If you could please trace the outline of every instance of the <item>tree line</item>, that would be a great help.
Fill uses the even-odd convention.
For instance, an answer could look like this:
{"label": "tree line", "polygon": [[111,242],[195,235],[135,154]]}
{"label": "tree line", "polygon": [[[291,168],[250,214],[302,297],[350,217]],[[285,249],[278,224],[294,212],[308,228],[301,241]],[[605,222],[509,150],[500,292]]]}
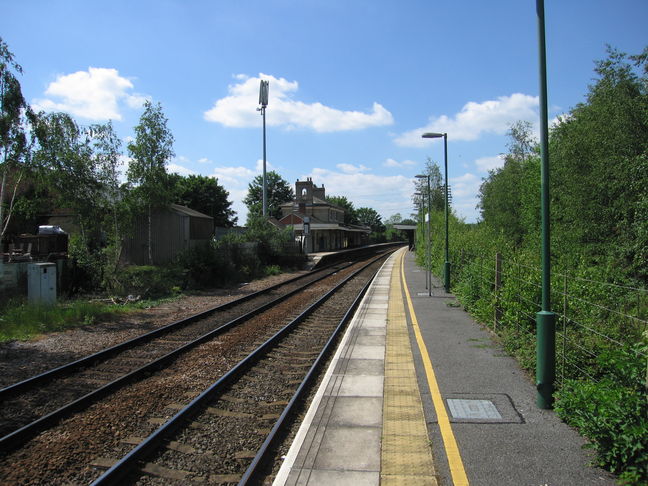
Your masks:
{"label": "tree line", "polygon": [[[136,216],[146,214],[148,241],[148,261],[152,266],[152,213],[173,203],[187,206],[212,217],[216,227],[233,227],[238,222],[228,193],[216,178],[198,175],[185,176],[168,172],[167,166],[174,156],[174,138],[160,103],[145,101],[139,122],[134,128],[134,137],[124,145],[111,122],[81,125],[65,112],[35,112],[23,96],[19,79],[23,71],[4,41],[0,40],[0,243],[9,235],[34,232],[44,216],[63,210],[68,214],[73,214],[78,231],[70,237],[69,254],[76,267],[86,269],[83,275],[114,275],[118,267],[123,239],[129,236]],[[384,225],[378,212],[368,207],[357,208],[345,197],[332,196],[328,201],[346,210],[345,223],[371,226],[373,242],[393,240],[399,235],[388,225]],[[247,226],[252,228],[246,239],[258,236],[266,239],[269,247],[278,245],[267,239],[286,240],[284,236],[272,236],[261,217],[262,176],[257,176],[249,185],[245,203],[248,209]],[[267,173],[270,216],[281,218],[280,205],[294,198],[293,187],[274,170]],[[242,272],[249,276],[258,265],[247,263],[248,272]]]}
{"label": "tree line", "polygon": [[[213,217],[217,226],[231,227],[237,222],[228,193],[214,178],[197,175],[184,176],[168,173],[166,167],[173,156],[173,137],[160,104],[146,101],[138,125],[134,127],[135,138],[126,145],[126,154],[111,122],[81,126],[67,113],[35,113],[23,96],[18,78],[22,70],[5,43],[0,38],[0,136],[2,152],[0,194],[0,236],[34,231],[40,214],[50,214],[57,209],[65,209],[75,215],[83,246],[90,248],[97,244],[98,234],[104,245],[118,248],[129,227],[133,215],[146,212],[150,226],[151,209],[175,203],[188,206]],[[120,168],[127,165],[125,182],[120,176]]]}

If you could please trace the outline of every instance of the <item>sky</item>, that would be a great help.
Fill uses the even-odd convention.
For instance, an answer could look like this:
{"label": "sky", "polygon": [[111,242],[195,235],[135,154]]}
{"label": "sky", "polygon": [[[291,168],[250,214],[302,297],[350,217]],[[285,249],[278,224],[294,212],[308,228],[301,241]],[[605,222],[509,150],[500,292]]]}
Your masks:
{"label": "sky", "polygon": [[[0,0],[0,35],[24,70],[20,80],[25,97],[37,110],[69,112],[82,126],[111,120],[124,143],[124,164],[128,159],[125,145],[133,135],[145,100],[161,103],[174,139],[175,157],[168,163],[169,172],[213,176],[228,191],[242,226],[248,213],[243,202],[250,181],[263,171],[262,118],[257,110],[260,79],[269,80],[269,100],[267,108],[267,170],[275,170],[291,184],[309,177],[329,195],[344,196],[357,207],[371,207],[386,219],[397,213],[406,219],[413,211],[414,176],[423,172],[428,157],[443,169],[443,141],[420,138],[423,132],[448,133],[448,180],[453,194],[452,210],[467,222],[479,221],[478,194],[483,177],[503,163],[500,154],[507,152],[507,129],[516,121],[530,121],[538,131],[539,88],[536,2],[532,0],[448,1],[424,0],[113,0],[106,2],[67,0]],[[639,54],[648,43],[648,0],[545,0],[549,118],[553,119],[583,102],[594,77],[594,61],[606,58],[606,44],[630,54]]]}

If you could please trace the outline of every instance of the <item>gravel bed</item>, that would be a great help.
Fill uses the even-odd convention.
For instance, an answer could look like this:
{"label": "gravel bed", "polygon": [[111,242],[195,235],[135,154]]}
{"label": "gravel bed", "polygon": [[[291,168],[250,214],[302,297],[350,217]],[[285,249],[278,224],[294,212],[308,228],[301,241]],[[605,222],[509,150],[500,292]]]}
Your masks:
{"label": "gravel bed", "polygon": [[[281,343],[227,390],[224,395],[210,404],[211,409],[219,412],[204,412],[194,419],[201,426],[182,430],[173,440],[189,448],[181,451],[171,448],[163,451],[150,460],[161,470],[181,471],[183,477],[175,480],[164,474],[158,477],[149,474],[140,476],[137,485],[173,485],[190,484],[206,481],[210,484],[236,484],[246,469],[285,406],[292,396],[346,310],[367,280],[357,279],[345,286],[345,291],[335,295],[309,318],[299,326],[298,330],[283,338]],[[261,480],[269,483],[281,462],[276,455],[289,448],[289,442],[285,441],[275,449],[271,459],[272,465],[265,465],[267,477]],[[293,437],[299,420],[293,420],[294,430],[284,431],[284,436]],[[319,372],[326,370],[324,365]]]}
{"label": "gravel bed", "polygon": [[[236,332],[226,334],[219,339],[200,346],[189,355],[179,358],[171,367],[117,393],[108,399],[89,408],[86,412],[65,420],[58,426],[41,434],[22,449],[2,458],[0,465],[0,478],[3,484],[80,484],[92,482],[104,469],[90,465],[98,458],[103,457],[116,458],[134,446],[125,443],[130,437],[142,437],[152,432],[156,425],[150,423],[151,419],[167,419],[175,413],[175,404],[187,402],[206,386],[214,381],[240,359],[241,354],[248,351],[252,343],[273,331],[270,327],[285,319],[285,315],[296,308],[298,299],[310,301],[325,291],[323,285],[274,308],[264,314],[266,320],[258,319],[243,326]],[[179,303],[173,303],[175,308],[162,313],[166,318],[151,319],[150,314],[143,321],[156,328],[180,317],[183,311],[188,315],[201,311],[195,295],[184,301],[185,309],[178,309]],[[86,328],[60,333],[71,346],[66,351],[88,354],[97,348],[93,339],[84,347],[69,335],[75,334],[82,339],[93,332]],[[141,320],[139,324],[129,322],[121,327],[117,324],[119,338],[105,337],[110,345],[125,339],[124,334],[140,334]],[[38,342],[61,343],[54,335],[53,340],[46,338]],[[213,298],[203,308],[211,307],[217,304]],[[224,302],[233,296],[216,296]],[[339,272],[338,279],[348,272]],[[255,289],[251,287],[243,290],[249,292]]]}
{"label": "gravel bed", "polygon": [[243,296],[300,275],[307,272],[299,271],[260,279],[236,288],[220,289],[183,296],[173,301],[164,303],[156,307],[134,311],[110,319],[61,332],[49,333],[29,341],[13,341],[0,344],[0,388],[1,388],[135,337],[180,319],[185,318],[218,305],[226,303]]}
{"label": "gravel bed", "polygon": [[261,304],[275,300],[280,296],[322,277],[327,273],[315,272],[272,291],[258,296],[227,309],[223,309],[197,320],[175,328],[158,337],[143,342],[132,348],[122,351],[95,364],[89,364],[83,369],[75,370],[64,376],[39,385],[37,389],[29,389],[0,403],[0,435],[5,435],[91,392],[123,375],[131,372],[150,362],[167,354],[173,350],[202,336],[230,321],[257,308]]}

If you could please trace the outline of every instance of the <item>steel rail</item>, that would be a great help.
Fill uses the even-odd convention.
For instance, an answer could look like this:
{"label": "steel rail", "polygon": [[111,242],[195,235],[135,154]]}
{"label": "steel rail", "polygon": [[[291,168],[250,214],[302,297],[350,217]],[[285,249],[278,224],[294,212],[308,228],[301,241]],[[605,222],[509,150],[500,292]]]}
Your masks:
{"label": "steel rail", "polygon": [[358,295],[341,320],[326,343],[304,378],[275,423],[273,427],[240,480],[237,486],[246,486],[255,475],[259,467],[267,457],[271,449],[274,444],[292,412],[295,405],[306,393],[309,390],[310,382],[315,379],[320,367],[334,347],[337,338],[351,319],[352,319],[356,310],[360,304],[378,272],[377,271],[361,290]]}
{"label": "steel rail", "polygon": [[199,412],[202,407],[210,401],[235,379],[262,357],[266,350],[271,347],[298,324],[309,316],[344,285],[374,262],[375,260],[350,275],[306,309],[299,315],[232,368],[224,375],[195,398],[186,406],[175,414],[172,418],[146,438],[89,486],[104,486],[118,484],[138,463],[157,449],[172,434],[182,427],[185,422]]}
{"label": "steel rail", "polygon": [[[312,273],[307,273],[288,280],[209,309],[183,319],[176,321],[154,330],[82,358],[10,385],[0,390],[0,400],[4,400],[9,396],[19,393],[39,383],[53,379],[76,370],[101,361],[121,352],[147,342],[162,335],[208,317],[212,314],[238,305],[283,286],[313,275]],[[347,263],[337,270],[339,271],[349,266],[353,263]],[[318,271],[328,270],[334,265],[330,265]]]}
{"label": "steel rail", "polygon": [[80,411],[132,381],[149,372],[159,370],[166,364],[182,354],[232,328],[300,292],[306,288],[332,275],[331,274],[321,276],[305,285],[260,306],[247,313],[232,320],[192,341],[185,344],[145,365],[130,372],[36,420],[0,438],[0,452],[7,452],[16,448],[39,433],[54,425],[60,420],[72,413]]}

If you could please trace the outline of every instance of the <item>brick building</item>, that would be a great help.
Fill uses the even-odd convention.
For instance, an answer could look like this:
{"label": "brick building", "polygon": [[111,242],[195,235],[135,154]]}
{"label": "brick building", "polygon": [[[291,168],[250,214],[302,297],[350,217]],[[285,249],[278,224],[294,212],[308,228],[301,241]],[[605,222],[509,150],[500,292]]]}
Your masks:
{"label": "brick building", "polygon": [[295,190],[296,198],[281,205],[282,216],[279,221],[283,225],[289,225],[293,227],[296,237],[302,241],[306,253],[331,251],[367,245],[369,240],[370,228],[365,226],[344,224],[345,209],[326,201],[325,190],[324,186],[317,187],[310,177],[305,181],[296,181]]}

